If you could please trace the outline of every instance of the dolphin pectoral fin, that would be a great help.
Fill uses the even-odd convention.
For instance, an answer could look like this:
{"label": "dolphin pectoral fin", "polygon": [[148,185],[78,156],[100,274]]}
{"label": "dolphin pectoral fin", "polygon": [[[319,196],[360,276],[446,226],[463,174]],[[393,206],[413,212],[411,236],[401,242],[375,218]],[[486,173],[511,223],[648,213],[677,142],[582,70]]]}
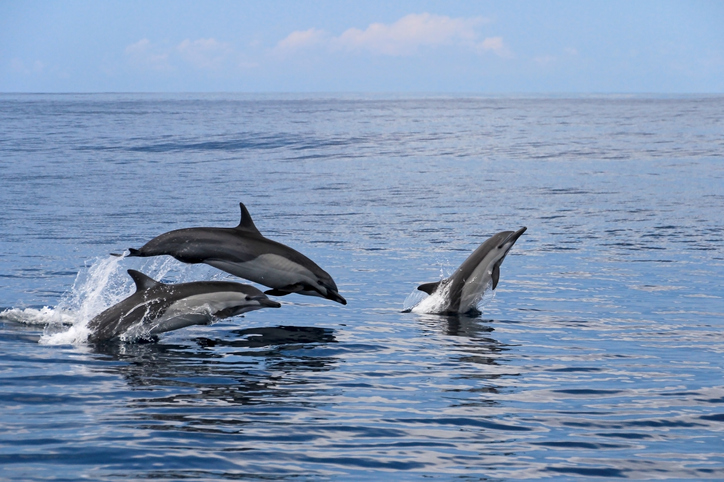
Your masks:
{"label": "dolphin pectoral fin", "polygon": [[283,296],[293,293],[289,291],[283,291],[279,289],[272,289],[270,290],[264,291],[265,296],[266,295],[277,296]]}
{"label": "dolphin pectoral fin", "polygon": [[417,289],[426,293],[431,296],[437,289],[441,283],[443,281],[439,281],[437,282],[426,283],[418,286]]}
{"label": "dolphin pectoral fin", "polygon": [[243,230],[251,233],[261,235],[259,231],[256,227],[249,212],[243,203],[240,203],[241,215],[240,223],[235,229],[239,230]]}
{"label": "dolphin pectoral fin", "polygon": [[297,284],[290,285],[265,291],[264,294],[268,295],[277,296],[284,296],[288,294],[295,293],[299,292],[304,290],[304,286],[298,282]]}
{"label": "dolphin pectoral fin", "polygon": [[497,287],[500,275],[500,264],[496,263],[493,268],[492,273],[492,287],[493,291]]}
{"label": "dolphin pectoral fin", "polygon": [[[236,316],[238,311],[239,311],[238,307],[229,307],[218,311],[213,314],[214,317],[218,319],[224,319]],[[211,324],[213,321],[209,320],[204,324]]]}

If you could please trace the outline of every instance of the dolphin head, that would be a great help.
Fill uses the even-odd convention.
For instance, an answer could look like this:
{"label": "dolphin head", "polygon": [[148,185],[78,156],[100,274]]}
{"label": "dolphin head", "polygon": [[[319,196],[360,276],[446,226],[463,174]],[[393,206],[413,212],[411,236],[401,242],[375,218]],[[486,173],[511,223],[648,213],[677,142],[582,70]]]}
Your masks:
{"label": "dolphin head", "polygon": [[497,286],[500,275],[500,268],[507,254],[521,235],[526,231],[527,227],[523,227],[516,231],[507,231],[499,233],[491,239],[495,241],[496,245],[491,250],[494,255],[494,260],[492,263],[491,275],[492,287],[493,291]]}
{"label": "dolphin head", "polygon": [[344,305],[348,304],[347,303],[346,299],[339,294],[336,290],[327,289],[327,293],[323,297],[339,303]]}
{"label": "dolphin head", "polygon": [[313,287],[314,295],[322,297],[339,303],[345,305],[347,304],[346,300],[339,293],[336,285],[331,276],[327,275],[326,277],[321,277],[317,280],[316,285]]}
{"label": "dolphin head", "polygon": [[218,318],[227,318],[263,308],[281,308],[280,303],[270,299],[263,293],[259,290],[249,285],[240,285],[234,288],[241,296],[230,305],[213,314]]}
{"label": "dolphin head", "polygon": [[504,232],[499,234],[504,235],[499,243],[497,247],[498,250],[502,250],[504,252],[503,257],[507,254],[518,239],[527,229],[526,227],[522,227],[522,228],[514,232]]}
{"label": "dolphin head", "polygon": [[247,296],[246,299],[251,304],[255,303],[260,308],[270,307],[273,308],[280,308],[281,304],[280,303],[270,299],[262,293],[260,296]]}

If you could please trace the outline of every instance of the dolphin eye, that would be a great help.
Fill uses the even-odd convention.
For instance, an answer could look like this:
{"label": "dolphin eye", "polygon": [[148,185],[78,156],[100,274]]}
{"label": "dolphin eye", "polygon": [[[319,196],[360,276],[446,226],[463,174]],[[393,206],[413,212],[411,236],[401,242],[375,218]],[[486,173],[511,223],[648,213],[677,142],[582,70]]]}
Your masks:
{"label": "dolphin eye", "polygon": [[251,300],[250,296],[246,295],[245,298],[246,301],[250,301]]}
{"label": "dolphin eye", "polygon": [[319,281],[318,279],[317,284],[321,286],[322,284],[323,286],[323,283],[320,279]]}

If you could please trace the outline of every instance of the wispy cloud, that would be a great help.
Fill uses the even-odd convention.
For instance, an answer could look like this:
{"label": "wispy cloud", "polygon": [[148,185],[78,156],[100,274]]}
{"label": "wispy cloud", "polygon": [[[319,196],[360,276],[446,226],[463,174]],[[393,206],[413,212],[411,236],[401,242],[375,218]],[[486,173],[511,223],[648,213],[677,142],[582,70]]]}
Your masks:
{"label": "wispy cloud", "polygon": [[37,60],[27,65],[23,60],[17,58],[13,58],[10,63],[10,68],[12,72],[21,74],[25,75],[36,74],[42,73],[45,67],[42,61]]}
{"label": "wispy cloud", "polygon": [[454,18],[426,13],[406,15],[392,24],[376,23],[371,24],[365,29],[349,28],[340,35],[335,37],[322,30],[314,29],[293,32],[279,42],[274,51],[283,53],[311,47],[324,47],[332,51],[363,52],[379,55],[394,56],[407,56],[417,54],[421,49],[445,46],[457,46],[481,53],[490,52],[505,57],[512,55],[501,37],[491,37],[480,40],[479,27],[489,21],[482,17],[466,18]]}
{"label": "wispy cloud", "polygon": [[219,69],[233,51],[232,47],[227,43],[218,41],[213,38],[202,39],[192,41],[188,39],[181,42],[176,48],[184,61],[199,69],[210,70]]}
{"label": "wispy cloud", "polygon": [[509,48],[504,43],[502,37],[491,37],[483,39],[483,41],[476,44],[476,49],[481,52],[485,52],[489,51],[499,56],[508,58],[513,57],[513,55]]}
{"label": "wispy cloud", "polygon": [[396,56],[413,54],[421,47],[425,47],[456,44],[471,44],[477,36],[476,27],[485,21],[481,18],[468,19],[434,15],[427,13],[421,14],[410,14],[391,24],[373,23],[364,30],[353,28],[348,29],[333,41],[333,45],[339,48],[350,50],[363,50],[379,54]]}
{"label": "wispy cloud", "polygon": [[131,65],[137,68],[146,70],[147,69],[157,71],[167,71],[172,69],[169,59],[169,53],[152,44],[146,37],[135,43],[127,46],[124,51],[126,58]]}
{"label": "wispy cloud", "polygon": [[534,58],[533,59],[534,62],[538,64],[543,66],[552,64],[557,61],[557,57],[552,55],[542,55]]}
{"label": "wispy cloud", "polygon": [[311,28],[312,29],[301,31],[295,31],[291,33],[286,37],[277,43],[275,50],[278,53],[283,53],[295,51],[300,49],[318,45],[325,43],[328,39],[328,35],[322,30]]}
{"label": "wispy cloud", "polygon": [[174,70],[179,67],[190,67],[196,70],[218,70],[234,58],[234,50],[230,44],[211,38],[202,38],[194,40],[186,39],[174,46],[166,43],[154,43],[145,38],[125,47],[124,52],[127,62],[135,68],[161,72]]}

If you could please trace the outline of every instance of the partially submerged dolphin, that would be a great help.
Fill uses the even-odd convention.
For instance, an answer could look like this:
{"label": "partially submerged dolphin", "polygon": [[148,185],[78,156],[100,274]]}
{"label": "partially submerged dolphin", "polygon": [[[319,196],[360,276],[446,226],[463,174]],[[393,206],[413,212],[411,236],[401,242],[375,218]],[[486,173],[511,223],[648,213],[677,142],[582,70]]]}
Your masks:
{"label": "partially submerged dolphin", "polygon": [[436,282],[421,284],[417,289],[431,295],[435,292],[444,298],[440,313],[448,314],[465,313],[476,308],[486,289],[491,286],[493,290],[497,287],[500,275],[500,267],[505,257],[520,236],[528,229],[524,227],[516,231],[504,231],[496,234],[480,245],[462,264],[451,277]]}
{"label": "partially submerged dolphin", "polygon": [[88,339],[91,343],[99,343],[115,339],[125,334],[135,335],[142,338],[148,338],[160,333],[176,330],[190,325],[207,324],[216,319],[228,318],[247,312],[267,307],[279,308],[281,304],[271,300],[259,290],[252,286],[233,282],[209,281],[174,284],[165,284],[157,281],[138,271],[127,270],[136,285],[136,292],[127,298],[99,314],[87,324],[91,332]]}
{"label": "partially submerged dolphin", "polygon": [[184,263],[204,263],[239,277],[273,288],[264,293],[281,297],[291,293],[322,297],[346,305],[346,300],[339,294],[336,284],[330,275],[311,260],[294,249],[264,237],[255,226],[246,207],[240,202],[241,218],[239,225],[234,228],[220,228],[204,227],[180,229],[161,234],[147,243],[139,249],[130,249],[130,256],[147,257],[161,255],[169,255]]}

